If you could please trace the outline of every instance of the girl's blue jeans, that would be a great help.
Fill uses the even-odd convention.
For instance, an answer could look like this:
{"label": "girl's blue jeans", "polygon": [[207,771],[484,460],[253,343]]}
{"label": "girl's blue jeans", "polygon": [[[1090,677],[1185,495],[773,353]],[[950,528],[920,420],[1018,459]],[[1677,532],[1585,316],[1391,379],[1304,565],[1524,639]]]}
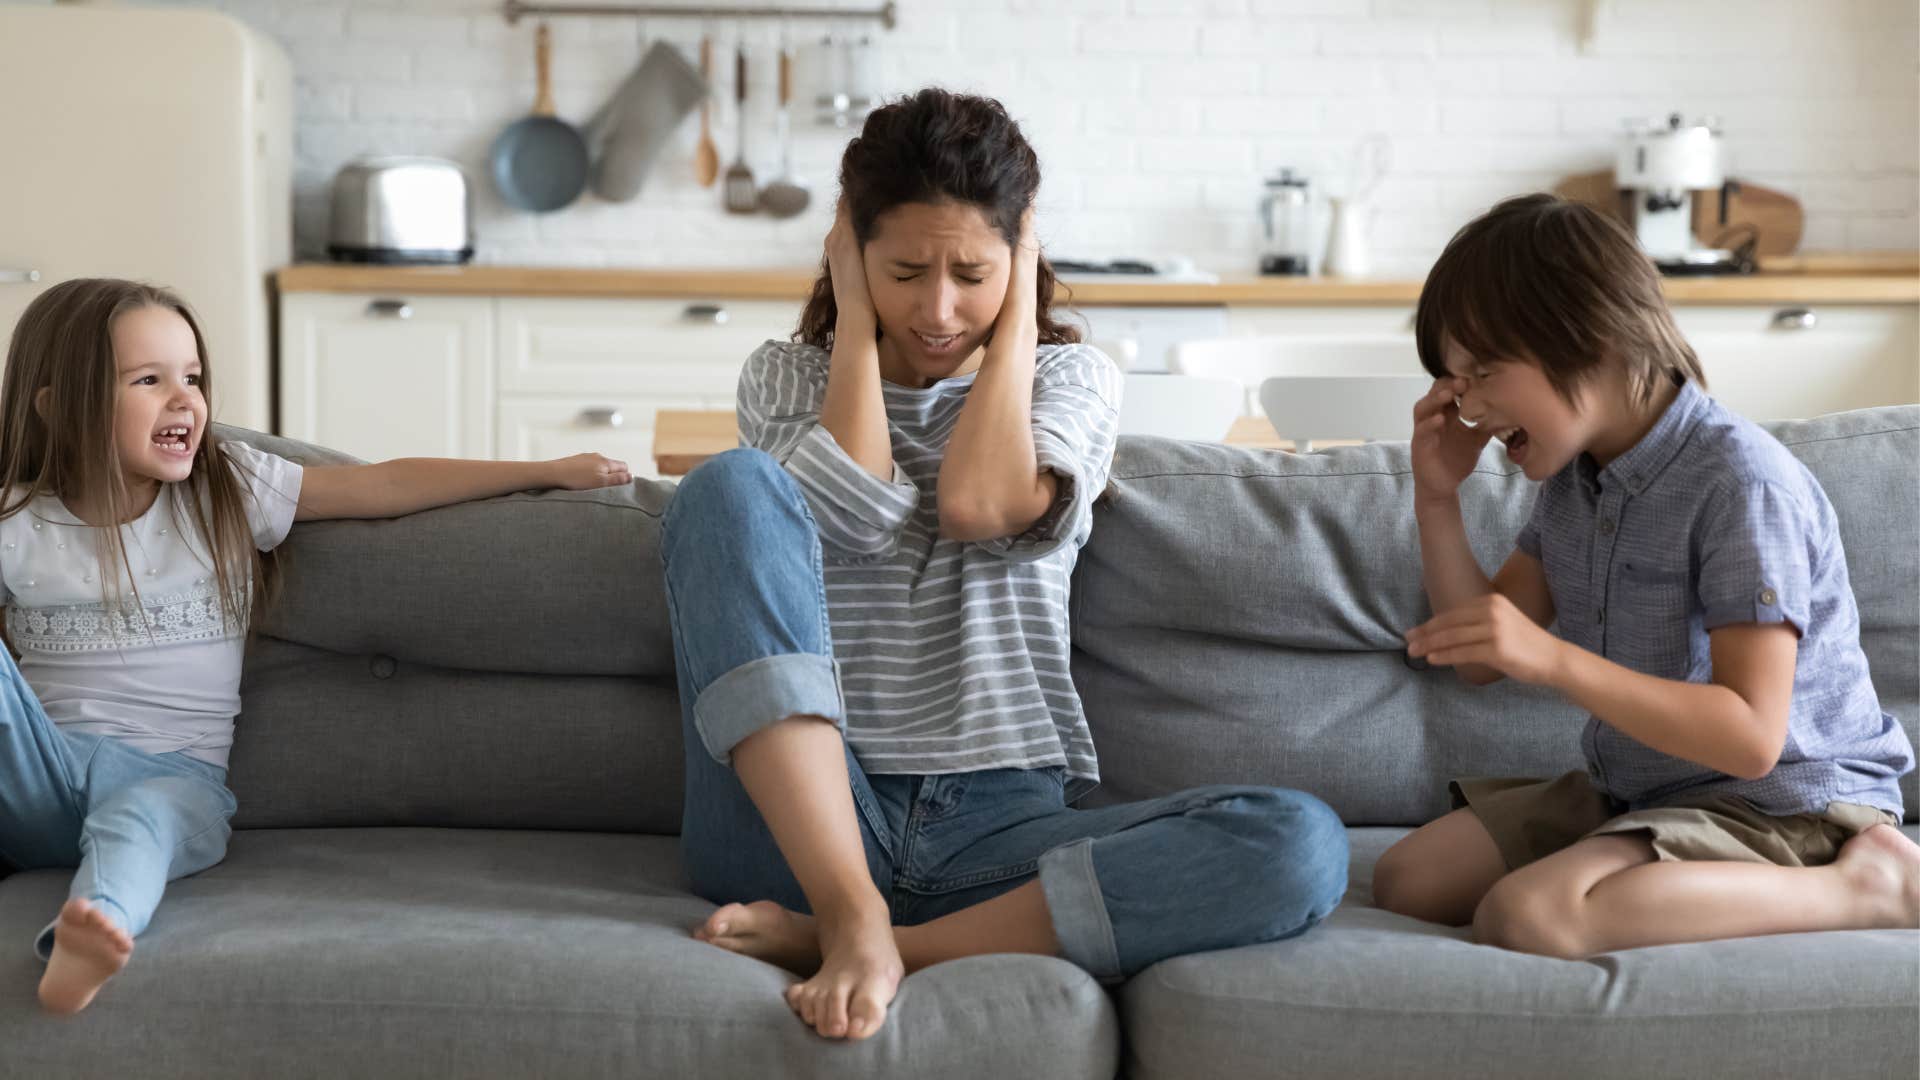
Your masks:
{"label": "girl's blue jeans", "polygon": [[[1345,890],[1348,860],[1345,830],[1326,804],[1302,792],[1258,786],[1209,786],[1137,803],[1085,811],[1067,806],[1061,769],[1003,769],[944,775],[868,774],[850,750],[845,758],[870,873],[898,925],[914,925],[979,903],[1038,877],[1064,956],[1104,981],[1124,978],[1166,957],[1277,940],[1301,933],[1331,913]],[[682,840],[685,864],[695,891],[714,903],[768,899],[803,912],[809,905],[758,811],[728,763],[733,746],[786,716],[820,716],[845,726],[833,661],[819,537],[798,486],[769,455],[742,448],[718,455],[686,477],[665,515],[663,548],[685,734],[686,786]]]}
{"label": "girl's blue jeans", "polygon": [[[131,936],[144,932],[168,881],[204,870],[224,858],[236,801],[225,785],[225,770],[179,753],[148,754],[107,736],[66,733],[52,723],[6,650],[0,647],[0,858],[18,870],[77,867],[68,896],[92,901]],[[35,949],[44,960],[53,949],[52,923],[36,938]]]}

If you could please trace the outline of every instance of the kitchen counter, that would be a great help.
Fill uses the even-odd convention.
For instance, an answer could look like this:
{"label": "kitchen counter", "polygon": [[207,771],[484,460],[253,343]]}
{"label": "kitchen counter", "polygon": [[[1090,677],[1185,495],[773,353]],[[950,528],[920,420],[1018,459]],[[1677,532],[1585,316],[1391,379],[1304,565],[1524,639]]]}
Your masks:
{"label": "kitchen counter", "polygon": [[[311,263],[288,266],[275,275],[280,292],[579,297],[682,297],[701,294],[738,299],[803,300],[817,272],[813,269],[699,270],[554,268],[497,266],[401,267]],[[1920,304],[1920,257],[1908,254],[1835,253],[1790,256],[1763,260],[1761,271],[1752,275],[1666,279],[1668,297],[1676,304]],[[1265,306],[1413,304],[1422,284],[1417,280],[1259,277],[1229,276],[1214,284],[1076,279],[1068,285],[1071,301],[1080,304],[1171,305],[1228,304]]]}

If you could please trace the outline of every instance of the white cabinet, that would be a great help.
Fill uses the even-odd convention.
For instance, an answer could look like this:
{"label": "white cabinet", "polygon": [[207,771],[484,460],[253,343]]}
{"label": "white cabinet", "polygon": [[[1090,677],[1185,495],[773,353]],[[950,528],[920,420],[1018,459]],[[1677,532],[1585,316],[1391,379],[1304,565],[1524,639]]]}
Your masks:
{"label": "white cabinet", "polygon": [[280,429],[283,434],[375,461],[410,456],[487,458],[494,455],[494,302],[488,298],[294,294],[281,299]]}
{"label": "white cabinet", "polygon": [[1837,306],[1816,304],[1797,307],[1735,306],[1676,306],[1677,323],[1699,358],[1711,393],[1733,410],[1753,419],[1805,418],[1838,411],[1920,401],[1920,310],[1894,305]]}

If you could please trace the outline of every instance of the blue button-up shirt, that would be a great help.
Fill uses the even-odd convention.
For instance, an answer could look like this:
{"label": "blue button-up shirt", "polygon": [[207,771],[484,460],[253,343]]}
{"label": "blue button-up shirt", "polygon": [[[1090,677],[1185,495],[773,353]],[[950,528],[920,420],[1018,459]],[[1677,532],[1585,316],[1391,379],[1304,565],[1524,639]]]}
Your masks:
{"label": "blue button-up shirt", "polygon": [[1859,641],[1859,621],[1834,511],[1814,476],[1783,445],[1688,382],[1645,438],[1602,469],[1585,453],[1544,483],[1516,545],[1542,562],[1562,639],[1649,676],[1700,683],[1712,681],[1709,632],[1721,625],[1788,622],[1800,633],[1787,735],[1779,763],[1761,780],[1743,780],[1652,749],[1594,716],[1584,729],[1583,747],[1595,785],[1635,809],[1707,796],[1738,795],[1773,816],[1822,811],[1831,802],[1857,803],[1902,812],[1898,778],[1914,766],[1913,748],[1899,723],[1881,709]]}

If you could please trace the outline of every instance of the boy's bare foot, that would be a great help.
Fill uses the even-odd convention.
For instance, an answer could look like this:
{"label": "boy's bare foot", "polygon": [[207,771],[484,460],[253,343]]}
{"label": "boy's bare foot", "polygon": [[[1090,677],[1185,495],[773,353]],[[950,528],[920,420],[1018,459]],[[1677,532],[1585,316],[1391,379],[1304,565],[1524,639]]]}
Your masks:
{"label": "boy's bare foot", "polygon": [[822,960],[816,975],[786,990],[786,1000],[803,1021],[823,1036],[858,1041],[877,1033],[904,974],[904,965],[894,938],[888,908],[875,896],[874,902],[842,910],[820,910],[815,921]]}
{"label": "boy's bare foot", "polygon": [[1920,847],[1892,825],[1880,824],[1858,833],[1844,844],[1834,864],[1853,885],[1862,902],[1867,925],[1877,928],[1920,928]]}
{"label": "boy's bare foot", "polygon": [[105,982],[125,968],[133,947],[132,937],[113,924],[101,910],[84,899],[72,898],[64,905],[55,928],[55,942],[47,968],[38,990],[41,1003],[48,1011],[63,1014],[77,1013],[88,1005]]}
{"label": "boy's bare foot", "polygon": [[704,924],[694,930],[693,937],[716,946],[775,964],[803,977],[815,974],[821,966],[821,955],[817,928],[812,918],[789,910],[772,901],[759,901],[748,904],[728,904],[715,911]]}

